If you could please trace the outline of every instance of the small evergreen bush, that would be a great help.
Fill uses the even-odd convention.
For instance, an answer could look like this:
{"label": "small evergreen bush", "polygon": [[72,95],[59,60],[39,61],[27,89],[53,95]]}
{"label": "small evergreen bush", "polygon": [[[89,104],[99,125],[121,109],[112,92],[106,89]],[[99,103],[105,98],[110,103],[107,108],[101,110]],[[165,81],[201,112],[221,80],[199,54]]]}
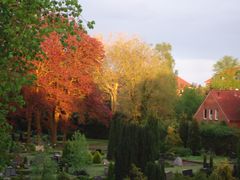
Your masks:
{"label": "small evergreen bush", "polygon": [[100,153],[98,152],[100,151],[95,151],[94,155],[93,156],[93,163],[96,164],[100,164],[102,162],[102,158]]}

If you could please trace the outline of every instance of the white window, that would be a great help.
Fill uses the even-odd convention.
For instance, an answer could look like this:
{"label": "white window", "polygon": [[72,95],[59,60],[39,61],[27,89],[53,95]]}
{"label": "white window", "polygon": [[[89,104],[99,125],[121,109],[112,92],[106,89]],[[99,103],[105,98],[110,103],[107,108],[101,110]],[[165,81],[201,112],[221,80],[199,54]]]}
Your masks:
{"label": "white window", "polygon": [[203,119],[207,119],[207,109],[204,109],[203,112]]}
{"label": "white window", "polygon": [[211,109],[209,109],[209,119],[212,120],[213,116],[213,110]]}
{"label": "white window", "polygon": [[215,109],[215,120],[218,120],[219,116],[218,118],[219,114],[218,111],[219,110]]}

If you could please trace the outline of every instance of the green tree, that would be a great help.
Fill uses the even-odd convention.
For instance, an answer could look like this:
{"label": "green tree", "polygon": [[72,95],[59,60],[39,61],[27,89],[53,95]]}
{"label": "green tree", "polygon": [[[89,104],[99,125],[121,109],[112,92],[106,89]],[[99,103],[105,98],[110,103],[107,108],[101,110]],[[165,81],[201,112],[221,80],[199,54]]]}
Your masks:
{"label": "green tree", "polygon": [[[44,37],[53,31],[60,33],[63,41],[66,36],[66,32],[74,33],[73,28],[75,25],[74,21],[69,22],[70,19],[78,18],[82,11],[82,9],[77,0],[64,0],[60,1],[50,0],[40,0],[42,1],[30,0],[17,1],[9,0],[0,1],[0,43],[1,41],[0,55],[0,127],[7,127],[5,118],[10,110],[14,110],[14,105],[18,104],[23,105],[24,103],[23,99],[20,95],[20,93],[22,86],[27,85],[33,82],[34,77],[26,73],[33,68],[32,60],[40,60],[42,52],[40,45]],[[3,130],[1,136],[8,136],[9,130]],[[78,20],[79,27],[83,28],[82,21]],[[88,22],[90,28],[95,22]],[[0,151],[8,149],[6,148],[0,147]],[[70,23],[70,27],[66,25]]]}
{"label": "green tree", "polygon": [[240,141],[238,141],[237,150],[237,156],[236,169],[236,175],[239,180],[240,178]]}
{"label": "green tree", "polygon": [[85,136],[78,132],[75,132],[71,140],[68,140],[64,147],[63,152],[63,162],[68,164],[70,167],[70,171],[72,172],[83,169],[86,165],[91,163],[92,161],[92,159],[90,158],[88,146]]}
{"label": "green tree", "polygon": [[10,134],[11,130],[10,124],[9,126],[7,123],[3,122],[0,121],[0,140],[1,138],[0,145],[0,172],[2,169],[7,163],[9,159],[8,157],[8,153],[10,149],[11,143],[12,143]]}
{"label": "green tree", "polygon": [[165,170],[164,172],[164,167],[163,163],[162,165],[158,163],[152,162],[148,162],[145,169],[145,173],[148,179],[151,180],[149,179],[154,180],[164,180],[166,179]]}
{"label": "green tree", "polygon": [[196,155],[199,150],[200,150],[201,144],[200,133],[200,129],[197,121],[195,120],[193,120],[190,125],[189,132],[188,144],[190,149],[191,149],[194,155]]}
{"label": "green tree", "polygon": [[178,119],[183,118],[180,116],[185,116],[186,119],[191,120],[194,114],[195,113],[202,102],[204,97],[203,96],[201,93],[200,89],[194,88],[185,88],[182,95],[178,97],[178,99],[176,103],[175,108],[176,115]]}
{"label": "green tree", "polygon": [[109,160],[113,160],[115,159],[116,151],[118,147],[118,143],[120,139],[121,136],[120,136],[123,124],[123,121],[127,119],[126,118],[123,114],[117,112],[113,117],[110,126],[109,137],[108,146],[107,157]]}
{"label": "green tree", "polygon": [[172,48],[171,44],[163,42],[164,43],[158,44],[156,44],[155,49],[158,51],[161,58],[162,59],[167,62],[168,67],[171,69],[173,69],[174,65],[175,64],[174,59],[171,53],[172,49]]}
{"label": "green tree", "polygon": [[231,56],[225,56],[222,58],[213,65],[213,71],[216,73],[222,72],[222,71],[236,67],[240,65],[240,63],[238,59]]}
{"label": "green tree", "polygon": [[179,131],[179,135],[182,141],[185,148],[187,147],[188,140],[189,136],[189,123],[190,123],[183,114],[180,119],[178,131]]}
{"label": "green tree", "polygon": [[210,84],[210,88],[223,90],[236,89],[240,89],[240,67],[233,67],[235,68],[230,68],[222,71],[214,75],[212,79],[211,80]]}

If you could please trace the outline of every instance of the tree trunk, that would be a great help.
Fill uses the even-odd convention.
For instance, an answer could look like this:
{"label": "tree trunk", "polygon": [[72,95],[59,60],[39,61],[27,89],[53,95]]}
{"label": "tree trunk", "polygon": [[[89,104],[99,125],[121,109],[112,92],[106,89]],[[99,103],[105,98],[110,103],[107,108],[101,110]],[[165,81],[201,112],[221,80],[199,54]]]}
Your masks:
{"label": "tree trunk", "polygon": [[31,135],[32,135],[31,131],[32,121],[32,112],[30,108],[27,108],[26,110],[26,114],[27,124],[28,122],[27,127],[27,143],[30,143],[31,141]]}
{"label": "tree trunk", "polygon": [[57,107],[53,110],[53,114],[50,120],[51,121],[50,125],[51,123],[51,141],[52,145],[56,145],[57,141],[57,128],[59,116],[59,113]]}
{"label": "tree trunk", "polygon": [[39,145],[41,141],[41,113],[39,109],[37,109],[35,113],[36,123],[37,138],[37,144]]}
{"label": "tree trunk", "polygon": [[116,111],[116,107],[117,97],[118,87],[118,83],[115,83],[113,88],[110,94],[111,98],[111,108],[113,115]]}
{"label": "tree trunk", "polygon": [[69,115],[67,114],[62,117],[63,119],[62,118],[63,122],[63,143],[65,144],[67,138],[68,126]]}

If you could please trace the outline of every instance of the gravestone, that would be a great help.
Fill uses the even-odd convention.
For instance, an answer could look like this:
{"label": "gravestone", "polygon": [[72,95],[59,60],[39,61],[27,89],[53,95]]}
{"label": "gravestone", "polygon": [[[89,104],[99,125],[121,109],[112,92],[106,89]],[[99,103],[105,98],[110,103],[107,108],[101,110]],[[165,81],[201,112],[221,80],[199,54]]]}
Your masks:
{"label": "gravestone", "polygon": [[108,160],[107,159],[103,159],[103,163],[106,167],[107,166],[110,164]]}
{"label": "gravestone", "polygon": [[15,176],[16,176],[16,169],[11,166],[10,166],[6,168],[4,174],[6,177]]}
{"label": "gravestone", "polygon": [[187,170],[183,170],[182,173],[185,177],[186,176],[192,177],[193,176],[193,172],[192,169],[185,169]]}
{"label": "gravestone", "polygon": [[182,166],[183,165],[182,160],[180,157],[178,157],[174,160],[173,164],[176,166]]}

